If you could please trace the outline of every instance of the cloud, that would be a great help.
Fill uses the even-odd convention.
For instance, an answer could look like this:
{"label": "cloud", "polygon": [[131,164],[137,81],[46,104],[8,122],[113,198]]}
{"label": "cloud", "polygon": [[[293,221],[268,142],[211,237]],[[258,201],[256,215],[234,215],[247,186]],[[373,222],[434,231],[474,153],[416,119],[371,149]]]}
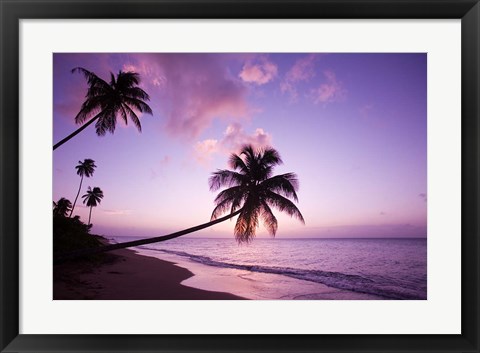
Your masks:
{"label": "cloud", "polygon": [[243,66],[242,70],[239,75],[242,80],[249,83],[254,83],[257,85],[263,85],[271,81],[276,77],[278,72],[278,68],[276,64],[270,61],[264,56],[259,58],[256,63],[249,61]]}
{"label": "cloud", "polygon": [[272,145],[272,136],[266,132],[262,128],[258,128],[251,134],[246,133],[241,125],[237,123],[231,123],[226,129],[221,140],[209,139],[197,142],[195,146],[195,154],[197,161],[203,164],[210,161],[214,154],[223,154],[238,153],[245,144],[250,144],[255,148],[263,148]]}
{"label": "cloud", "polygon": [[298,99],[297,83],[304,81],[307,81],[313,78],[315,75],[314,65],[317,58],[317,54],[311,54],[297,60],[295,63],[285,75],[283,80],[280,85],[281,93],[289,93],[291,101],[297,101]]}
{"label": "cloud", "polygon": [[209,126],[214,119],[240,119],[249,117],[252,112],[247,102],[247,88],[243,82],[229,73],[223,56],[216,54],[142,54],[131,57],[131,68],[135,68],[142,76],[149,77],[149,92],[155,92],[151,99],[158,104],[158,108],[166,119],[166,129],[169,134],[176,137],[195,138]]}
{"label": "cloud", "polygon": [[250,135],[246,133],[241,125],[237,123],[229,125],[226,130],[224,134],[224,138],[220,142],[222,147],[230,153],[233,152],[237,152],[246,144],[251,144],[253,147],[258,148],[266,147],[271,145],[271,135],[267,133],[261,128],[255,129],[254,133]]}
{"label": "cloud", "polygon": [[335,73],[332,71],[325,71],[324,75],[326,79],[326,82],[321,84],[318,88],[311,90],[311,96],[315,104],[321,103],[326,104],[333,102],[344,100],[346,95],[346,91],[343,87],[343,84],[337,80]]}
{"label": "cloud", "polygon": [[208,139],[201,141],[197,142],[194,148],[195,150],[195,154],[197,161],[198,161],[202,164],[208,163],[211,159],[213,154],[218,151],[217,150],[218,140],[212,139]]}
{"label": "cloud", "polygon": [[132,210],[117,209],[113,209],[107,210],[103,209],[102,212],[107,215],[114,215],[112,216],[123,215],[121,216],[130,215],[132,212]]}

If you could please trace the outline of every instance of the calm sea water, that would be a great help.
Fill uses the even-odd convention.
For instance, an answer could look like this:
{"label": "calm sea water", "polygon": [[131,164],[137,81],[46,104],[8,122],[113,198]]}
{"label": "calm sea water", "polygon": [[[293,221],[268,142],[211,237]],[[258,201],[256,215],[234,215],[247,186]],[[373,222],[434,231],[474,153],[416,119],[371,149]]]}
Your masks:
{"label": "calm sea water", "polygon": [[[290,277],[299,280],[320,283],[334,288],[375,295],[388,299],[427,299],[427,239],[265,239],[259,238],[247,245],[239,245],[232,239],[196,238],[179,238],[168,241],[141,246],[140,250],[147,250],[172,255],[198,263],[214,267],[227,268],[263,273],[268,273]],[[136,237],[115,237],[114,241],[121,242],[136,239]]]}

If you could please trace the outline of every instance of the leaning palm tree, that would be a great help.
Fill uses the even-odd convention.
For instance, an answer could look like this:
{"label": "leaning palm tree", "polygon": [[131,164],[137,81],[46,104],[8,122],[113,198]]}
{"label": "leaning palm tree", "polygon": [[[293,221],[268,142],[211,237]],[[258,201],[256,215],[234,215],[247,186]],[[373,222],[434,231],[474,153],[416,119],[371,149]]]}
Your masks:
{"label": "leaning palm tree", "polygon": [[88,226],[90,226],[92,208],[97,206],[101,201],[102,198],[104,197],[103,192],[99,187],[93,187],[95,188],[88,187],[87,193],[82,196],[83,200],[83,203],[88,207],[90,207],[88,223]]}
{"label": "leaning palm tree", "polygon": [[84,159],[83,163],[82,161],[77,162],[79,163],[75,168],[77,169],[77,173],[81,178],[81,179],[77,194],[74,201],[69,217],[72,217],[73,212],[80,192],[84,176],[88,178],[88,177],[92,176],[96,167],[95,162],[94,160],[90,159]]}
{"label": "leaning palm tree", "polygon": [[119,115],[127,125],[129,118],[141,133],[141,123],[135,111],[152,115],[152,110],[146,102],[150,99],[149,95],[142,89],[138,86],[140,82],[139,74],[132,72],[127,72],[119,71],[116,77],[112,72],[110,82],[105,81],[92,72],[80,67],[72,69],[72,72],[81,72],[85,77],[89,86],[86,94],[86,98],[75,118],[75,124],[84,124],[75,131],[54,145],[52,150],[54,150],[78,134],[94,122],[95,122],[96,132],[98,136],[104,136],[107,132],[114,133],[116,126],[117,115]]}
{"label": "leaning palm tree", "polygon": [[[248,242],[252,240],[261,219],[271,235],[275,235],[279,224],[273,213],[272,208],[282,211],[304,223],[304,218],[293,202],[289,198],[298,201],[297,193],[299,185],[296,174],[290,173],[272,176],[274,167],[282,163],[280,156],[274,148],[256,150],[249,145],[243,147],[239,154],[232,154],[229,161],[229,166],[234,170],[218,170],[209,178],[209,186],[212,191],[216,191],[223,187],[228,187],[219,193],[215,200],[216,205],[211,216],[211,221],[200,225],[167,235],[151,238],[109,245],[93,249],[84,249],[67,254],[56,259],[57,263],[73,258],[113,250],[164,241],[182,236],[217,224],[238,215],[234,230],[235,237],[238,242]],[[219,218],[224,212],[229,212],[224,216]]]}
{"label": "leaning palm tree", "polygon": [[55,216],[66,217],[72,206],[71,202],[67,199],[63,197],[56,202],[53,202],[53,215]]}

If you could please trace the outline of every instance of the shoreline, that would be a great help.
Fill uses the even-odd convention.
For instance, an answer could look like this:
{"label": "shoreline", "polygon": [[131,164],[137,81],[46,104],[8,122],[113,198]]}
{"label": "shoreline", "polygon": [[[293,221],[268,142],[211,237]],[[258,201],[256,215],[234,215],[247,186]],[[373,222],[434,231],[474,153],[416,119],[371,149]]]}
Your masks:
{"label": "shoreline", "polygon": [[[86,261],[78,261],[55,265],[53,269],[53,300],[60,300],[240,300],[245,298],[226,292],[204,290],[185,286],[180,283],[194,276],[192,272],[185,268],[178,266],[172,262],[139,254],[130,249],[121,249],[106,253],[105,260],[98,264]],[[103,241],[108,242],[106,238],[99,238]]]}
{"label": "shoreline", "polygon": [[[53,300],[60,300],[385,300],[385,297],[331,287],[324,284],[297,279],[277,274],[261,273],[244,270],[216,267],[198,263],[177,256],[139,248],[127,248],[104,253],[102,260],[96,261],[82,260],[63,263],[53,267]],[[116,239],[96,236],[102,243],[109,244]]]}
{"label": "shoreline", "polygon": [[323,284],[294,278],[280,274],[264,273],[253,271],[211,266],[192,261],[178,256],[145,249],[135,249],[140,255],[172,262],[183,268],[187,269],[195,275],[183,281],[182,285],[209,291],[227,292],[245,299],[258,300],[388,300],[386,297],[336,288]]}

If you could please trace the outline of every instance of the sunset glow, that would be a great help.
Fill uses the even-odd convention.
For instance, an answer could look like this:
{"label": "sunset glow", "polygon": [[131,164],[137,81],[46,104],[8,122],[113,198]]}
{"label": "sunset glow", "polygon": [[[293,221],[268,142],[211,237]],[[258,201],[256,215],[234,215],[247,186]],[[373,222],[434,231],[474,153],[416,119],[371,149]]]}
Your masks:
{"label": "sunset glow", "polygon": [[[121,70],[138,72],[142,81],[140,85],[149,95],[153,115],[141,114],[142,133],[132,124],[125,125],[120,117],[114,134],[98,137],[92,125],[53,152],[53,201],[64,197],[74,201],[80,181],[75,166],[86,158],[93,159],[97,167],[93,175],[83,180],[82,193],[90,186],[102,188],[104,197],[92,213],[92,233],[119,236],[157,236],[209,222],[216,194],[209,190],[208,179],[216,169],[226,169],[229,156],[246,144],[261,147],[271,146],[279,152],[284,162],[273,174],[295,172],[300,182],[298,207],[303,214],[305,225],[275,210],[278,221],[277,238],[334,237],[427,237],[427,54],[329,54],[325,53],[265,54],[246,53],[230,54],[57,54],[53,56],[54,86],[53,119],[53,145],[78,128],[74,120],[85,98],[88,84],[82,75],[70,71],[81,66],[106,80]],[[233,237],[234,221],[228,221],[188,236],[193,237]],[[78,201],[74,211],[84,221],[88,221],[89,209]],[[261,224],[257,236],[270,237]]]}

